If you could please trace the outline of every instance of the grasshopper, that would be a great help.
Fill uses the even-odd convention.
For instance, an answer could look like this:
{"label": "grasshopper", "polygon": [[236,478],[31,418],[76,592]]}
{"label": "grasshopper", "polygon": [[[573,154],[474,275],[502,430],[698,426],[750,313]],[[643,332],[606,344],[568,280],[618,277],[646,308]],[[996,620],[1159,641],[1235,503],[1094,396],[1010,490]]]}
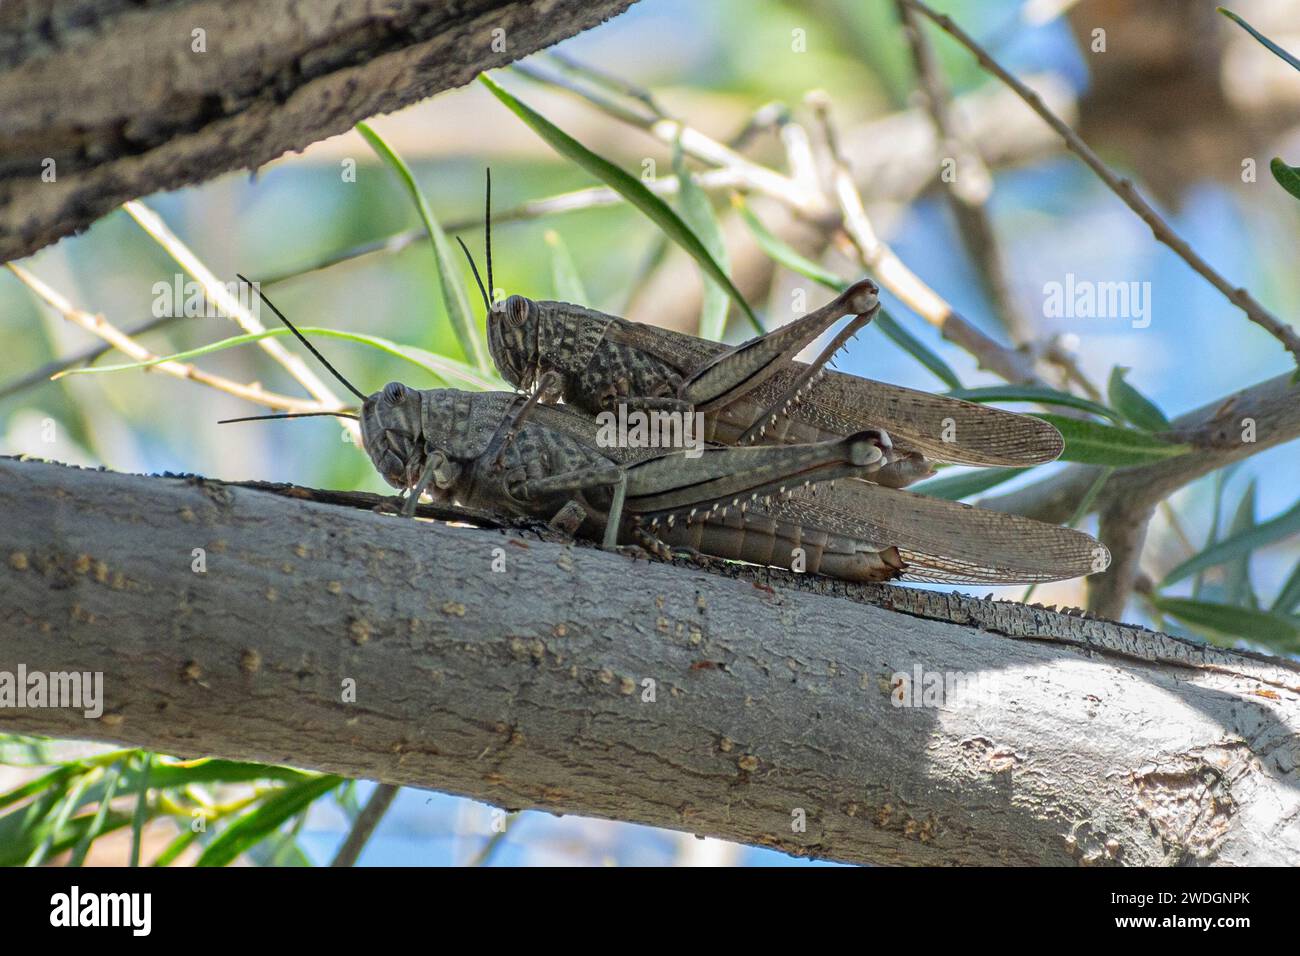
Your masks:
{"label": "grasshopper", "polygon": [[[1055,460],[1063,449],[1063,440],[1053,425],[1036,418],[828,370],[824,366],[879,310],[878,288],[864,278],[826,305],[769,333],[731,347],[563,302],[533,300],[516,294],[498,302],[491,299],[466,248],[486,308],[489,349],[501,375],[515,387],[539,393],[541,400],[557,398],[593,414],[613,410],[620,404],[636,409],[697,410],[705,413],[705,439],[723,444],[813,442],[841,437],[870,428],[884,429],[893,441],[889,459],[871,480],[897,489],[932,474],[932,460],[977,466],[1025,467]],[[796,361],[794,357],[846,315],[854,317],[811,364]],[[488,288],[492,289],[489,174],[486,221]]]}
{"label": "grasshopper", "polygon": [[[359,419],[365,450],[385,482],[407,494],[404,512],[411,515],[422,492],[465,508],[548,521],[608,546],[633,543],[655,550],[682,548],[703,556],[785,566],[853,581],[914,580],[1026,583],[1072,577],[1095,570],[1096,541],[1082,533],[1018,517],[888,489],[864,481],[834,482],[841,478],[870,478],[885,466],[892,450],[889,436],[878,428],[824,441],[773,446],[710,447],[693,460],[684,453],[600,446],[596,421],[578,409],[531,402],[514,393],[417,390],[396,381],[367,396],[341,375],[263,294],[263,300],[330,372],[362,402],[359,414],[323,413]],[[306,416],[270,415],[229,421]]]}

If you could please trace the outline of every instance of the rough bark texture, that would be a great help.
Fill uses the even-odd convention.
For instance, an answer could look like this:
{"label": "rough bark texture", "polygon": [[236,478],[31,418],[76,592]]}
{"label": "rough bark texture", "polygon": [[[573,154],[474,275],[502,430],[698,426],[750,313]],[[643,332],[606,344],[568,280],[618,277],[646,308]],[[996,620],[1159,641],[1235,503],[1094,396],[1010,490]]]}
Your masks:
{"label": "rough bark texture", "polygon": [[[205,180],[229,170],[250,169],[347,129],[361,119],[400,108],[595,25],[625,9],[633,0],[385,0],[151,0],[11,0],[0,6],[0,261],[20,257],[84,227],[128,199]],[[197,29],[206,52],[195,52]],[[52,159],[55,180],[44,181]]]}
{"label": "rough bark texture", "polygon": [[[465,794],[512,809],[533,807],[641,822],[840,860],[886,863],[1300,864],[1300,669],[1290,663],[1188,643],[1155,632],[1043,609],[888,586],[849,586],[758,568],[712,573],[503,532],[418,522],[198,479],[145,478],[0,458],[0,669],[103,671],[105,715],[90,721],[74,710],[0,710],[0,727],[21,732],[122,741],[177,754],[271,761]],[[954,691],[938,707],[894,707],[896,673],[975,674],[977,693]],[[205,548],[206,572],[193,572],[194,548]],[[341,700],[347,680],[356,681],[356,703]]]}

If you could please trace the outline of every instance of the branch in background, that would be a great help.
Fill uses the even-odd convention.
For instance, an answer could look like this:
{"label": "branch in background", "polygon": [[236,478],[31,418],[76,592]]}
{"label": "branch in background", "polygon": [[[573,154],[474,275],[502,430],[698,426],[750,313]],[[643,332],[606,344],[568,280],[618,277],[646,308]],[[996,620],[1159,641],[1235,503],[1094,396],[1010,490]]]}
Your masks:
{"label": "branch in background", "polygon": [[350,867],[355,865],[361,853],[401,788],[390,784],[379,784],[372,793],[365,806],[357,817],[347,837],[331,862],[331,867]]}
{"label": "branch in background", "polygon": [[[85,670],[104,673],[103,715],[92,720],[69,708],[0,709],[0,722],[12,732],[131,742],[164,753],[275,761],[471,796],[509,810],[529,808],[626,820],[839,860],[899,864],[1300,864],[1300,839],[1276,822],[1300,813],[1300,767],[1285,758],[1300,727],[1300,666],[1070,614],[900,587],[856,586],[773,570],[732,565],[718,573],[641,560],[583,547],[315,504],[197,479],[158,479],[0,459],[0,512],[8,517],[0,573],[0,619],[9,622],[4,651],[33,671]],[[979,675],[978,683],[924,706],[897,707],[916,670]],[[206,548],[209,574],[191,571],[194,547]],[[355,681],[356,704],[340,699],[343,678]],[[505,551],[506,572],[493,573],[494,548]]]}
{"label": "branch in background", "polygon": [[[1139,498],[1154,502],[1163,499],[1193,481],[1220,468],[1280,444],[1300,438],[1300,388],[1287,373],[1248,388],[1174,419],[1174,430],[1166,435],[1172,442],[1192,444],[1196,450],[1152,465],[1117,470],[1092,510],[1105,510],[1118,500]],[[1077,502],[1097,472],[1096,466],[1072,465],[1063,473],[998,497],[980,500],[979,506],[1020,514],[1057,524],[1068,519],[1072,502]],[[1253,442],[1241,440],[1248,421],[1253,424]]]}
{"label": "branch in background", "polygon": [[958,345],[975,357],[980,366],[1014,383],[1039,382],[1031,357],[1027,354],[1001,345],[974,326],[952,308],[950,304],[912,272],[884,241],[880,240],[867,214],[861,197],[838,145],[838,137],[830,119],[828,105],[823,100],[815,105],[833,159],[832,190],[841,210],[843,229],[850,239],[860,261],[886,288],[939,330],[944,338]]}
{"label": "branch in background", "polygon": [[1156,239],[1170,248],[1258,325],[1276,337],[1300,364],[1300,335],[1279,320],[1254,299],[1246,289],[1235,287],[1220,275],[1167,224],[1136,189],[1130,180],[1118,176],[1104,164],[1071,127],[1051,112],[1036,93],[1007,71],[949,17],[934,11],[920,0],[898,0],[903,4],[927,17],[969,50],[983,68],[1008,86],[1060,135],[1070,149],[1151,228]]}
{"label": "branch in background", "polygon": [[992,176],[986,164],[958,129],[951,108],[951,97],[939,63],[915,13],[899,0],[896,7],[911,53],[921,95],[938,135],[943,161],[953,163],[953,177],[940,176],[945,186],[944,193],[957,224],[960,237],[1004,326],[1015,343],[1028,343],[1034,340],[1034,331],[1011,292],[1005,260],[987,206],[993,187]]}
{"label": "branch in background", "polygon": [[[6,263],[7,268],[38,297],[70,322],[99,337],[113,347],[139,362],[153,362],[160,357],[139,345],[129,336],[117,329],[102,316],[92,314],[76,308],[65,298],[25,269],[13,263]],[[297,412],[307,412],[338,409],[344,407],[337,403],[330,409],[315,401],[296,398],[266,391],[258,383],[242,384],[215,374],[204,372],[190,364],[167,360],[151,367],[171,376],[200,383],[254,403],[278,410]]]}
{"label": "branch in background", "polygon": [[[0,400],[29,388],[46,382],[59,373],[72,368],[89,365],[115,347],[108,343],[89,347],[71,355],[51,362],[0,386]],[[122,333],[127,339],[134,339],[177,321],[183,316],[174,314],[155,318],[135,328]]]}

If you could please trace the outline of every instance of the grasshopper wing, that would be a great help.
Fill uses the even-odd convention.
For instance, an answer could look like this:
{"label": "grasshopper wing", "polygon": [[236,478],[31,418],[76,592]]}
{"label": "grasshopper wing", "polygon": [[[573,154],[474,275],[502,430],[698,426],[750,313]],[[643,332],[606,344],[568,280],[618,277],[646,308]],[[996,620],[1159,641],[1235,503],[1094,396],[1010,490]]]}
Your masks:
{"label": "grasshopper wing", "polygon": [[968,505],[882,487],[865,481],[851,480],[805,488],[788,499],[763,506],[765,511],[777,520],[821,528],[853,538],[876,552],[896,547],[906,566],[900,577],[905,580],[947,583],[1026,584],[1073,578],[1104,570],[1111,560],[1106,547],[1085,533],[1015,515],[983,510]]}
{"label": "grasshopper wing", "polygon": [[[900,453],[917,452],[929,460],[977,466],[1026,467],[1056,460],[1063,450],[1063,438],[1053,426],[1037,418],[829,370],[809,386],[764,435],[760,443],[805,443],[847,436],[873,427],[886,430]],[[606,335],[654,355],[686,375],[717,359],[728,347],[678,332],[621,320],[609,328]],[[796,361],[711,416],[711,439],[732,445],[763,411],[785,394],[807,366]]]}
{"label": "grasshopper wing", "polygon": [[[809,387],[798,402],[765,431],[764,441],[802,442],[857,432],[867,426],[885,429],[900,452],[918,452],[928,459],[977,466],[1026,467],[1055,460],[1063,452],[1063,439],[1053,425],[1030,416],[832,371]],[[794,377],[801,366],[797,363],[791,371],[785,371],[754,391],[751,408],[761,406],[770,396],[779,394],[786,376]],[[753,412],[744,400],[727,409],[728,423],[718,422],[718,438],[725,441],[728,433]]]}

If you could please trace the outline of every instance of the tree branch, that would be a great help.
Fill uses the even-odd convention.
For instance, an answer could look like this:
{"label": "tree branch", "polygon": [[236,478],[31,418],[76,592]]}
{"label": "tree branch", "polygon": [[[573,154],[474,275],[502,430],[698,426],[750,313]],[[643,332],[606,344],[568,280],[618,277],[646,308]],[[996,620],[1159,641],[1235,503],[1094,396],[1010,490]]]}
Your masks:
{"label": "tree branch", "polygon": [[[715,574],[496,531],[409,521],[200,479],[147,478],[0,458],[0,670],[103,672],[104,712],[97,720],[71,709],[0,709],[0,724],[16,732],[125,741],[165,752],[278,762],[465,794],[499,805],[622,819],[842,860],[883,863],[1300,863],[1300,667],[1283,661],[1194,644],[1146,630],[1037,608],[888,586],[856,586],[739,565]],[[949,688],[941,706],[899,708],[890,703],[914,668],[968,685]],[[205,572],[194,572],[195,548],[204,548]]]}
{"label": "tree branch", "polygon": [[593,26],[625,9],[633,0],[467,0],[453,5],[437,0],[310,0],[177,0],[144,8],[111,0],[65,0],[52,12],[42,0],[15,0],[0,10],[0,223],[0,261],[21,257],[85,226],[129,199],[205,180],[234,169],[253,169],[283,154],[351,128],[359,120],[398,109]]}
{"label": "tree branch", "polygon": [[1172,250],[1244,313],[1247,318],[1271,334],[1300,362],[1300,337],[1292,327],[1282,322],[1267,310],[1243,287],[1235,287],[1222,276],[1165,222],[1129,179],[1118,176],[1102,161],[1068,124],[1052,113],[1037,94],[998,63],[968,34],[949,17],[936,12],[920,0],[899,1],[932,21],[973,54],[981,67],[1012,89],[1054,130],[1060,135],[1066,144],[1152,231],[1154,237]]}

